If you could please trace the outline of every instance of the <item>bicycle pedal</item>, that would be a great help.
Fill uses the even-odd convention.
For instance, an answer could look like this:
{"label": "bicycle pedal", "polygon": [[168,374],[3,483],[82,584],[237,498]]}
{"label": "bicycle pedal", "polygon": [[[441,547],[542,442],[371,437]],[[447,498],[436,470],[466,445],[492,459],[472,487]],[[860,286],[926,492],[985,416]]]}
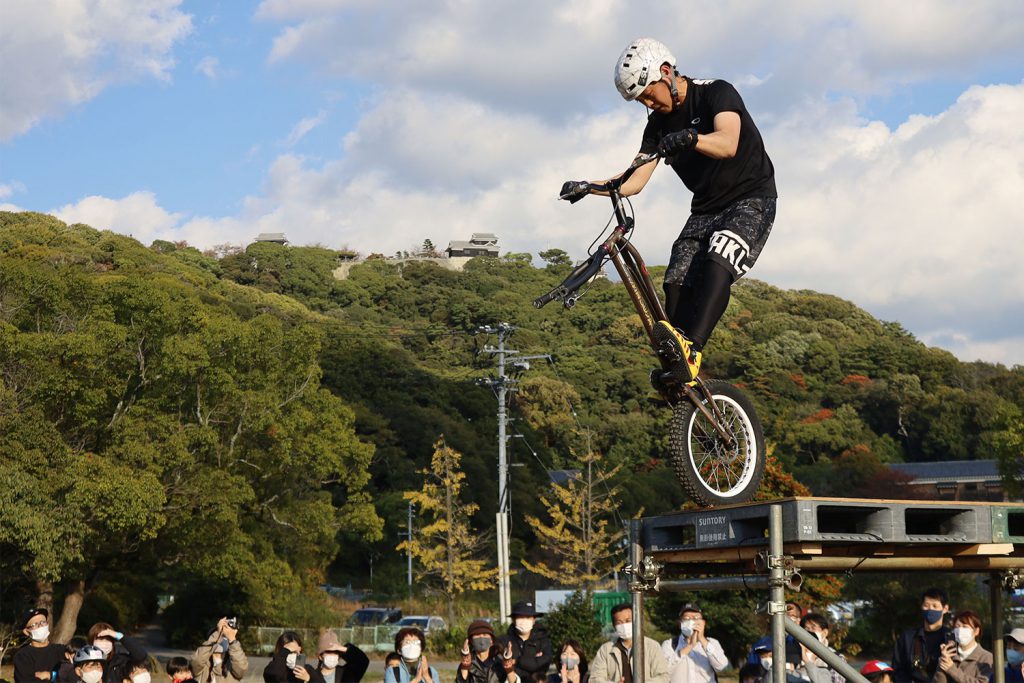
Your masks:
{"label": "bicycle pedal", "polygon": [[672,363],[676,363],[682,360],[682,356],[679,351],[677,346],[668,341],[665,341],[660,344],[656,354],[661,358]]}

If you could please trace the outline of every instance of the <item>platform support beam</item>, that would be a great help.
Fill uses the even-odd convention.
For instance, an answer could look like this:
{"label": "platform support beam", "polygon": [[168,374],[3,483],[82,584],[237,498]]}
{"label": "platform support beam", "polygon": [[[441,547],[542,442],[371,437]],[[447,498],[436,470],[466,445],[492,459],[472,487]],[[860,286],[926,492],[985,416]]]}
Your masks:
{"label": "platform support beam", "polygon": [[640,574],[643,561],[642,528],[642,521],[638,519],[630,520],[630,565],[632,569],[630,588],[632,595],[632,616],[633,638],[631,653],[632,657],[632,676],[633,683],[645,683],[645,661],[643,628],[644,602],[644,584]]}
{"label": "platform support beam", "polygon": [[990,598],[992,622],[993,670],[993,683],[1005,683],[1005,666],[1004,617],[1003,588],[1002,575],[998,572],[992,572],[989,577]]}
{"label": "platform support beam", "polygon": [[768,609],[771,621],[772,643],[772,683],[786,683],[785,630],[786,611],[785,606],[785,576],[783,550],[782,506],[773,503],[769,510],[769,555],[768,559],[770,594]]}

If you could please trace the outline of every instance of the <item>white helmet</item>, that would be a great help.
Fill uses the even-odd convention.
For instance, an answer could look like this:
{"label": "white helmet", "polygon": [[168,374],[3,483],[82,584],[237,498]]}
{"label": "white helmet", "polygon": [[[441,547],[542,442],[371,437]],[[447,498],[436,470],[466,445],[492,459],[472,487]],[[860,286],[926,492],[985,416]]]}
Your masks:
{"label": "white helmet", "polygon": [[616,62],[614,78],[616,87],[624,99],[628,101],[635,100],[649,84],[659,81],[663,77],[660,70],[662,64],[668,63],[675,73],[676,59],[664,44],[651,38],[639,38],[630,43]]}

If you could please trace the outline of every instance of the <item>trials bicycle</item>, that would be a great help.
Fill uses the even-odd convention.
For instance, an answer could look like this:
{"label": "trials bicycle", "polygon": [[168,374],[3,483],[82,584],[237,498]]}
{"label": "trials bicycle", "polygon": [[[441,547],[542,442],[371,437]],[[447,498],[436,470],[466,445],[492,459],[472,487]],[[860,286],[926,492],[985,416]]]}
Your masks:
{"label": "trials bicycle", "polygon": [[635,223],[631,205],[621,194],[621,187],[638,168],[657,159],[659,154],[640,155],[621,176],[603,184],[587,183],[582,193],[559,197],[575,202],[587,193],[607,192],[611,199],[616,226],[608,237],[554,289],[533,301],[537,309],[556,299],[570,310],[587,291],[579,291],[597,276],[608,261],[613,264],[640,317],[652,348],[662,366],[651,371],[651,383],[672,408],[669,438],[671,460],[677,477],[694,502],[705,507],[751,500],[759,485],[765,468],[765,448],[761,424],[751,401],[739,388],[723,380],[697,378],[687,381],[675,378],[670,368],[681,359],[672,343],[660,342],[655,333],[657,323],[668,318],[640,253],[629,239]]}

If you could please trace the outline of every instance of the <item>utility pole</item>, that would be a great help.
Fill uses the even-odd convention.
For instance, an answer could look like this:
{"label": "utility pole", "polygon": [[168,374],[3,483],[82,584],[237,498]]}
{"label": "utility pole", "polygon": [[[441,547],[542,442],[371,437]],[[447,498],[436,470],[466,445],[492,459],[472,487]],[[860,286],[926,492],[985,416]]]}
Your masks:
{"label": "utility pole", "polygon": [[409,501],[407,511],[407,528],[404,535],[407,541],[407,581],[409,597],[411,598],[413,593],[412,562],[411,544],[413,535],[413,519],[414,505]]}
{"label": "utility pole", "polygon": [[498,569],[499,618],[502,623],[508,623],[511,608],[509,543],[510,523],[509,466],[507,458],[507,444],[509,437],[507,433],[507,395],[514,390],[517,381],[506,374],[507,356],[515,372],[529,370],[529,360],[541,358],[551,360],[550,355],[520,356],[518,350],[506,348],[506,342],[516,328],[508,323],[500,323],[496,326],[479,327],[477,332],[498,335],[498,347],[486,345],[481,352],[493,354],[497,357],[497,378],[480,379],[476,383],[496,389],[498,405],[498,506],[496,516],[496,526]]}

